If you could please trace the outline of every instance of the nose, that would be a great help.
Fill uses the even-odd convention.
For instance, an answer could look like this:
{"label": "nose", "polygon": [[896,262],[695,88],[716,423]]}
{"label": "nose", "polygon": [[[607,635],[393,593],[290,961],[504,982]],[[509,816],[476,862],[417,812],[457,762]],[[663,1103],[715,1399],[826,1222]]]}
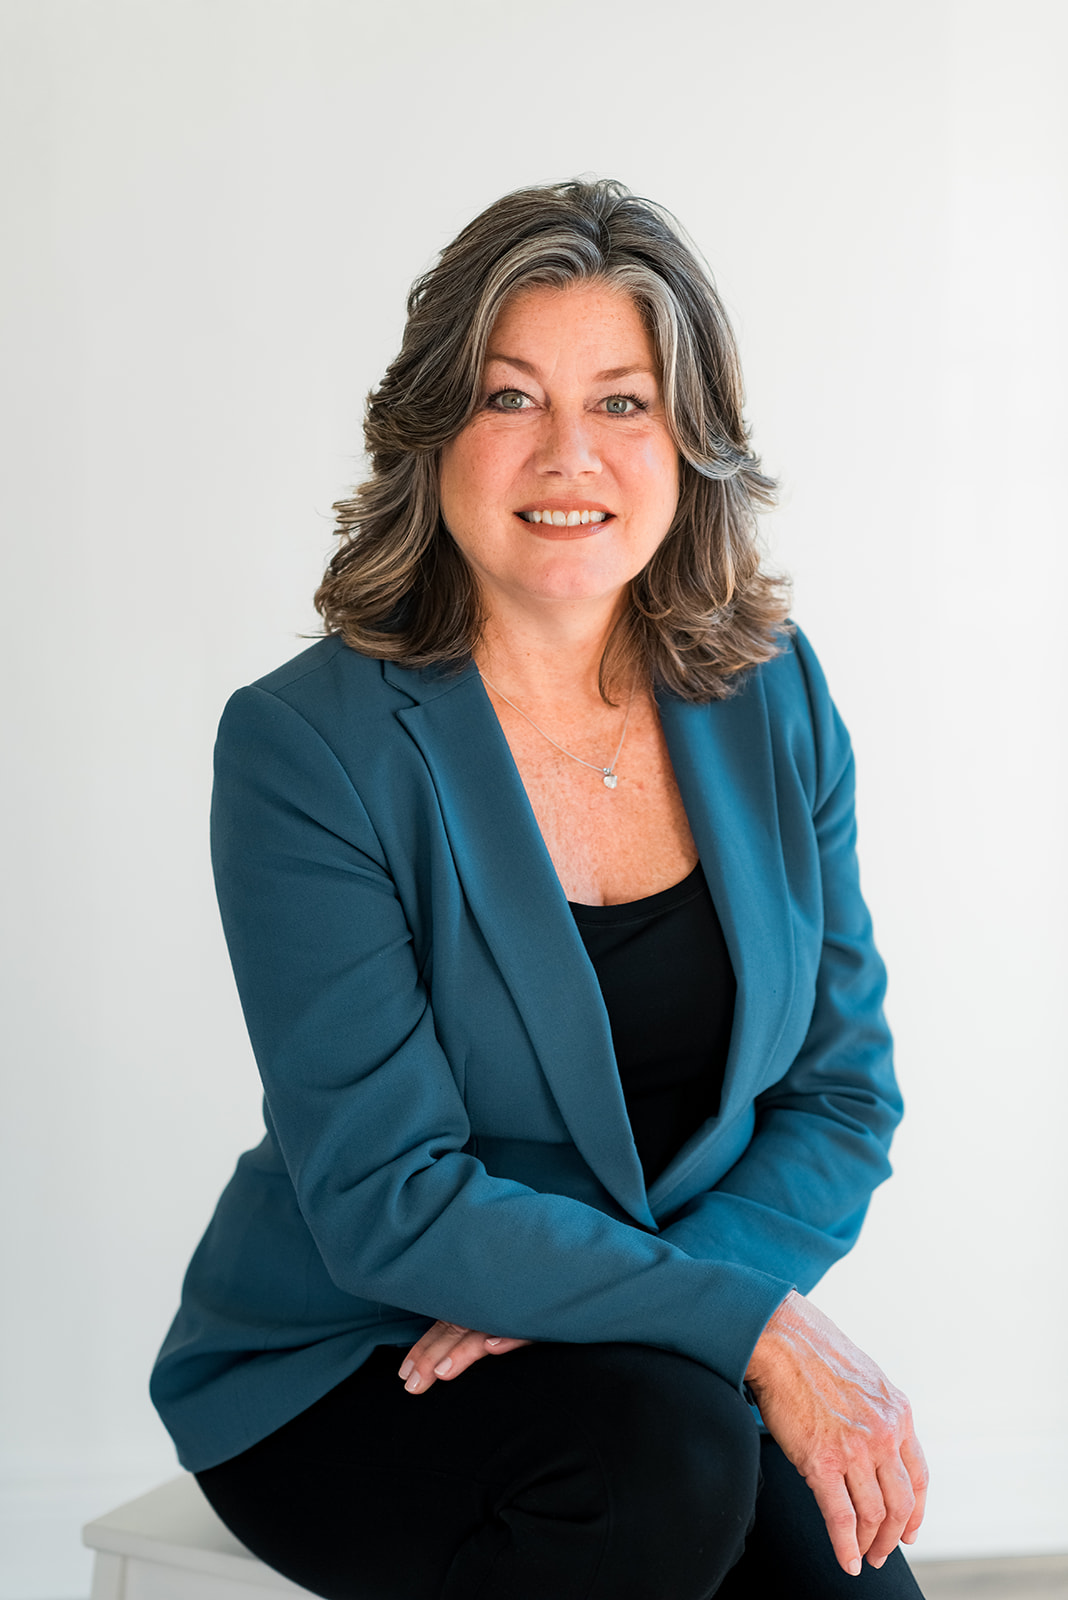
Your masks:
{"label": "nose", "polygon": [[595,425],[583,410],[555,409],[547,416],[538,446],[536,463],[538,470],[546,474],[572,480],[601,470],[601,462],[595,440]]}

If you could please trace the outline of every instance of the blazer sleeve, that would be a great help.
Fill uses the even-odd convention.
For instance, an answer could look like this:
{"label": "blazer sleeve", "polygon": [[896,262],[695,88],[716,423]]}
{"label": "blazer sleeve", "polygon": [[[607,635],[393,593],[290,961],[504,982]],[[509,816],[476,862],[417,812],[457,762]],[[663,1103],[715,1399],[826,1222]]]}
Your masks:
{"label": "blazer sleeve", "polygon": [[856,851],[854,762],[848,735],[832,702],[819,663],[800,632],[794,646],[804,679],[808,727],[798,735],[813,759],[815,777],[812,810],[822,896],[822,937],[813,1009],[805,1040],[784,1076],[755,1100],[755,1133],[741,1158],[711,1190],[688,1202],[660,1233],[696,1258],[749,1262],[805,1292],[854,1244],[874,1188],[891,1174],[887,1150],[903,1109],[892,1066],[892,1042],[882,1010],[886,975],[873,941],[871,922],[860,888]]}
{"label": "blazer sleeve", "polygon": [[265,1089],[265,1108],[308,1227],[330,1275],[341,1289],[367,1301],[484,1330],[539,1340],[642,1342],[686,1354],[740,1387],[754,1343],[791,1284],[750,1262],[714,1255],[627,1224],[581,1202],[491,1175],[466,1148],[470,1131],[463,1099],[441,1046],[385,852],[353,783],[327,743],[301,713],[275,694],[257,686],[237,692],[225,710],[217,741],[211,848],[224,927],[248,1029]]}

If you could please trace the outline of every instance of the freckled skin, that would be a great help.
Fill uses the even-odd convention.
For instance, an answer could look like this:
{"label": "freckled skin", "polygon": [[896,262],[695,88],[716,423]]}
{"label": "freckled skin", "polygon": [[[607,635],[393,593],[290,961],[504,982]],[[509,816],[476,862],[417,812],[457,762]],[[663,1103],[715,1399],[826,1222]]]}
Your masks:
{"label": "freckled skin", "polygon": [[[591,283],[560,290],[541,288],[524,291],[507,303],[492,333],[483,393],[507,390],[526,397],[521,411],[482,409],[441,455],[440,486],[443,520],[477,575],[490,609],[500,613],[542,602],[616,602],[631,579],[646,564],[668,531],[678,499],[678,462],[661,403],[653,346],[631,299]],[[572,531],[584,537],[549,540],[515,514],[520,509],[542,509],[548,500],[563,509],[605,509],[614,513],[608,522]],[[613,415],[606,404],[619,394],[635,396],[648,407]],[[613,382],[596,375],[620,369],[632,369]]]}

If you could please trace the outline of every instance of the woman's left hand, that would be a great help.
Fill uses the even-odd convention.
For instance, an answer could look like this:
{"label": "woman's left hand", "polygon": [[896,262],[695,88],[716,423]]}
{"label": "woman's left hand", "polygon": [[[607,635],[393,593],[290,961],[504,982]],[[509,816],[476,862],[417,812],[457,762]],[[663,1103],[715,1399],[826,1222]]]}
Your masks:
{"label": "woman's left hand", "polygon": [[446,1322],[438,1321],[412,1346],[398,1372],[409,1393],[423,1393],[438,1379],[452,1380],[484,1356],[505,1354],[528,1344],[529,1340],[489,1335]]}
{"label": "woman's left hand", "polygon": [[873,1567],[881,1567],[899,1540],[913,1543],[924,1514],[928,1477],[922,1450],[915,1435],[909,1403],[872,1360],[804,1297],[792,1291],[770,1320],[755,1347],[746,1376],[769,1432],[811,1487],[823,1516],[840,1566],[851,1575],[858,1575],[864,1555]]}

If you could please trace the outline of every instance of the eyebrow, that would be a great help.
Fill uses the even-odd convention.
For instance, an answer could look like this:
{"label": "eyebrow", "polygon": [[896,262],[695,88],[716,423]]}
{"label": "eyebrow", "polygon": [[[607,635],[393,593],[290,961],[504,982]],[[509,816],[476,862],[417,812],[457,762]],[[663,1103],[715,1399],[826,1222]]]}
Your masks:
{"label": "eyebrow", "polygon": [[[656,379],[656,373],[650,368],[640,365],[627,365],[602,371],[594,375],[594,382],[615,381],[632,375],[644,375]],[[487,363],[495,361],[507,364],[533,376],[538,376],[535,366],[520,359],[498,352],[488,352],[486,358]]]}

